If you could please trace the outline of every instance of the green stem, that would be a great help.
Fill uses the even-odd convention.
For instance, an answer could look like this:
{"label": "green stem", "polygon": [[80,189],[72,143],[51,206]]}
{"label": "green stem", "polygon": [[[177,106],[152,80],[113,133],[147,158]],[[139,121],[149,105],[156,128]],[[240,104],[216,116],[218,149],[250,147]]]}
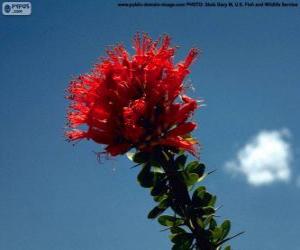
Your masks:
{"label": "green stem", "polygon": [[195,238],[197,243],[196,245],[196,249],[203,250],[216,250],[216,248],[209,240],[205,235],[205,230],[200,227],[197,222],[197,217],[194,213],[190,213],[193,209],[192,201],[191,200],[187,185],[185,183],[182,179],[180,172],[178,172],[176,168],[173,154],[168,152],[162,152],[168,157],[162,162],[162,166],[166,174],[169,181],[169,185],[173,195],[174,201],[175,199],[176,205],[184,212],[186,226],[190,229],[193,234]]}

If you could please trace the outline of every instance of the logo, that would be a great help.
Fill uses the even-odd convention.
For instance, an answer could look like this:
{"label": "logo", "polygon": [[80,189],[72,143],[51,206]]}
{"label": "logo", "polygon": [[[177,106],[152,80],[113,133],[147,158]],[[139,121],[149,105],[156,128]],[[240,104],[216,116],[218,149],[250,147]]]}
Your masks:
{"label": "logo", "polygon": [[9,13],[11,10],[11,8],[9,4],[6,4],[4,7],[4,11],[5,13]]}
{"label": "logo", "polygon": [[5,15],[31,15],[32,10],[31,3],[32,2],[3,2],[2,7],[2,14]]}

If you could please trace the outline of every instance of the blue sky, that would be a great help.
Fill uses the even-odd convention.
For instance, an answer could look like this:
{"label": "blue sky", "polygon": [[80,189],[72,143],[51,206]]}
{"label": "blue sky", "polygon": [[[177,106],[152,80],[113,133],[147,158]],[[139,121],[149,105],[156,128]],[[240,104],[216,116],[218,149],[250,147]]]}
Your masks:
{"label": "blue sky", "polygon": [[[196,112],[195,119],[200,125],[195,135],[204,146],[200,156],[210,170],[217,169],[205,182],[209,190],[218,195],[221,218],[230,218],[233,224],[232,234],[243,230],[247,233],[232,241],[233,250],[267,250],[298,249],[300,232],[300,199],[299,142],[300,70],[300,21],[299,8],[260,8],[256,9],[142,8],[125,9],[116,7],[117,2],[83,1],[32,1],[33,11],[31,16],[23,17],[0,16],[0,67],[1,71],[0,102],[1,121],[0,128],[1,143],[0,160],[0,249],[11,250],[111,250],[170,249],[170,244],[166,232],[161,232],[157,222],[148,220],[146,216],[153,204],[147,190],[140,188],[136,181],[137,169],[130,169],[131,164],[125,156],[99,164],[93,152],[99,150],[98,145],[88,142],[81,142],[74,147],[64,141],[63,135],[67,102],[64,98],[64,91],[70,79],[79,74],[87,72],[99,56],[104,55],[105,47],[121,41],[130,49],[132,36],[138,31],[145,31],[155,38],[164,33],[170,34],[173,38],[173,43],[180,46],[176,59],[181,60],[192,45],[201,48],[204,52],[193,66],[189,78],[195,89],[191,95],[205,99],[206,106]],[[249,162],[255,165],[252,172]],[[256,158],[263,153],[266,157]]]}

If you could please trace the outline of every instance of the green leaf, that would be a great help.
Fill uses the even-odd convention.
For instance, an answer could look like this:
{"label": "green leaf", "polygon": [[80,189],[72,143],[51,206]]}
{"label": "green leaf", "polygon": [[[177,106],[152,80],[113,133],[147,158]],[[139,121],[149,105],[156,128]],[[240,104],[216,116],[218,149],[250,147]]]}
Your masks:
{"label": "green leaf", "polygon": [[208,206],[214,207],[217,199],[217,196],[212,196],[211,200],[209,201]]}
{"label": "green leaf", "polygon": [[184,217],[184,209],[177,203],[175,203],[177,202],[173,200],[172,202],[171,200],[171,207],[175,213],[183,217]]}
{"label": "green leaf", "polygon": [[184,175],[185,184],[188,186],[192,186],[196,183],[198,182],[199,178],[198,174],[192,173],[188,173]]}
{"label": "green leaf", "polygon": [[193,238],[193,235],[189,233],[178,233],[180,234],[175,234],[171,241],[176,244],[179,245],[179,244],[183,245],[187,245]]}
{"label": "green leaf", "polygon": [[152,187],[154,183],[154,173],[151,172],[151,165],[149,164],[145,164],[142,169],[138,175],[137,178],[141,186],[147,188]]}
{"label": "green leaf", "polygon": [[182,228],[178,227],[172,227],[170,230],[172,234],[185,233],[187,232]]}
{"label": "green leaf", "polygon": [[206,207],[210,204],[212,199],[214,200],[214,198],[210,193],[206,192],[205,188],[201,187],[198,187],[194,192],[192,198],[192,203],[193,203],[195,207]]}
{"label": "green leaf", "polygon": [[161,208],[157,206],[155,207],[149,212],[148,217],[150,219],[154,219],[159,215],[164,212],[167,208]]}
{"label": "green leaf", "polygon": [[186,169],[189,173],[193,173],[198,174],[199,178],[204,174],[205,169],[205,165],[202,163],[197,162],[199,161],[194,161],[190,162],[187,166]]}
{"label": "green leaf", "polygon": [[177,169],[183,169],[185,165],[187,158],[187,156],[183,154],[179,156],[178,156],[175,161],[175,165]]}
{"label": "green leaf", "polygon": [[197,182],[200,182],[204,180],[208,175],[209,174],[204,173],[206,174],[204,174],[199,178]]}
{"label": "green leaf", "polygon": [[179,226],[179,225],[183,224],[183,220],[179,218],[173,216],[163,215],[158,218],[158,221],[161,225],[169,227]]}
{"label": "green leaf", "polygon": [[170,201],[168,197],[166,197],[160,201],[160,203],[149,212],[148,217],[149,219],[153,219],[155,218],[162,213],[169,207],[170,203]]}
{"label": "green leaf", "polygon": [[133,161],[133,157],[135,153],[131,152],[127,152],[126,155],[129,160]]}
{"label": "green leaf", "polygon": [[196,221],[199,226],[204,229],[205,226],[203,221],[201,220],[203,219],[197,218]]}
{"label": "green leaf", "polygon": [[157,166],[163,166],[170,160],[168,155],[163,151],[159,150],[156,150],[154,153],[153,158],[152,156],[152,161],[154,161]]}
{"label": "green leaf", "polygon": [[152,168],[152,172],[157,173],[165,173],[165,172],[162,167],[158,166],[152,166],[151,170]]}
{"label": "green leaf", "polygon": [[203,186],[199,186],[194,192],[194,196],[197,192],[197,196],[198,194],[199,193],[204,193],[206,190],[207,189]]}
{"label": "green leaf", "polygon": [[203,224],[204,222],[204,228],[205,228],[209,225],[210,225],[212,218],[213,220],[214,215],[212,214],[210,215],[209,215],[205,218]]}
{"label": "green leaf", "polygon": [[158,185],[155,185],[151,191],[151,195],[154,196],[159,196],[164,195],[167,191],[168,188],[167,187],[165,184],[166,183],[162,183]]}
{"label": "green leaf", "polygon": [[150,160],[151,164],[151,166],[161,168],[161,167],[160,163],[155,160],[156,159],[151,158]]}
{"label": "green leaf", "polygon": [[184,246],[175,244],[176,245],[173,245],[171,250],[189,250],[189,248],[185,248]]}
{"label": "green leaf", "polygon": [[222,237],[219,239],[224,239],[229,233],[231,226],[231,224],[229,220],[225,220],[221,225],[222,233]]}
{"label": "green leaf", "polygon": [[176,153],[179,155],[181,155],[185,153],[185,150],[179,149],[178,148]]}
{"label": "green leaf", "polygon": [[205,165],[196,161],[194,161],[189,163],[182,174],[183,174],[184,180],[187,185],[188,186],[192,186],[196,184],[197,182],[201,182],[207,175],[208,174],[204,174],[205,169]]}
{"label": "green leaf", "polygon": [[221,228],[217,227],[213,230],[213,231],[212,235],[213,239],[214,242],[218,242],[221,238],[222,237],[222,233],[223,233]]}
{"label": "green leaf", "polygon": [[203,210],[204,214],[207,215],[211,215],[215,213],[215,211],[214,207],[208,206],[206,207],[204,207]]}
{"label": "green leaf", "polygon": [[169,196],[165,194],[162,195],[154,196],[153,198],[155,202],[160,202]]}
{"label": "green leaf", "polygon": [[213,231],[217,226],[216,220],[213,218],[210,220],[210,224],[209,229]]}
{"label": "green leaf", "polygon": [[202,200],[204,197],[205,192],[206,194],[206,188],[203,186],[201,186],[197,188],[194,192],[192,196],[192,199],[193,203],[196,203],[197,200]]}
{"label": "green leaf", "polygon": [[154,182],[153,187],[151,191],[151,195],[154,196],[160,196],[166,193],[168,189],[167,182],[166,178],[165,180],[165,175],[160,173],[154,173]]}
{"label": "green leaf", "polygon": [[158,206],[159,208],[164,209],[168,208],[170,205],[170,201],[169,197],[164,198],[166,199],[161,200]]}
{"label": "green leaf", "polygon": [[134,154],[132,158],[132,160],[136,163],[147,163],[145,162],[149,161],[150,157],[150,154],[145,152],[138,152]]}
{"label": "green leaf", "polygon": [[227,246],[223,249],[226,250],[231,250],[231,247],[229,246]]}
{"label": "green leaf", "polygon": [[172,250],[190,250],[190,248],[193,242],[193,235],[189,233],[181,233],[179,234],[173,235],[171,240],[174,244],[175,243],[172,248]]}

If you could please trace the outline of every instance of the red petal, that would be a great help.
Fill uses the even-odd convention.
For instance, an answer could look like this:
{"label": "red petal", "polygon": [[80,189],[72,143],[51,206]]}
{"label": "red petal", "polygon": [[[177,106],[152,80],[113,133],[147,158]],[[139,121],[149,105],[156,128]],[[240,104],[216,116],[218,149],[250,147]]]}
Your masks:
{"label": "red petal", "polygon": [[187,68],[191,65],[193,61],[197,56],[199,52],[197,49],[193,48],[194,49],[191,49],[189,53],[184,62],[184,66]]}
{"label": "red petal", "polygon": [[193,99],[186,96],[183,96],[182,98],[186,103],[182,105],[176,116],[176,122],[179,123],[180,123],[186,120],[195,109],[197,109],[197,104],[196,100]]}
{"label": "red petal", "polygon": [[167,137],[178,136],[185,135],[189,133],[195,129],[197,125],[195,124],[197,123],[190,122],[188,123],[182,124],[173,129],[167,133]]}
{"label": "red petal", "polygon": [[87,137],[86,134],[86,132],[78,130],[72,130],[67,132],[66,131],[65,136],[69,139],[67,140],[73,141],[82,139]]}
{"label": "red petal", "polygon": [[163,145],[170,146],[181,149],[186,150],[192,154],[196,156],[198,155],[198,151],[196,146],[197,142],[194,140],[185,140],[182,138],[178,136],[176,137],[170,137],[159,141],[158,144]]}
{"label": "red petal", "polygon": [[96,142],[100,144],[109,144],[113,143],[114,139],[113,141],[114,137],[113,134],[109,133],[105,131],[98,130],[98,129],[94,127],[90,127],[88,132],[87,133],[88,137]]}

